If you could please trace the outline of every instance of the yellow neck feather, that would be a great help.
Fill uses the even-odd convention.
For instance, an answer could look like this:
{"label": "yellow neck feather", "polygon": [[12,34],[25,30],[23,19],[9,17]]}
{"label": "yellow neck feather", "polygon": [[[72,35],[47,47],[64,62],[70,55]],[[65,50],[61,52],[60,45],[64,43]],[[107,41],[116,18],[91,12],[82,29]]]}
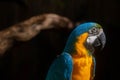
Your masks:
{"label": "yellow neck feather", "polygon": [[87,36],[88,38],[88,33],[85,33],[81,35],[82,36],[77,37],[77,40],[74,46],[75,46],[75,49],[73,53],[77,54],[76,53],[80,56],[78,57],[82,56],[80,57],[87,55],[88,55],[88,49],[87,51],[84,45],[84,41],[85,43]]}
{"label": "yellow neck feather", "polygon": [[92,56],[89,55],[87,50],[86,49],[84,45],[84,41],[85,42],[88,35],[88,33],[85,33],[83,34],[77,38],[77,40],[75,44],[75,50],[73,54],[72,53],[73,63],[73,69],[72,76],[72,80],[90,80],[91,70],[92,60]]}

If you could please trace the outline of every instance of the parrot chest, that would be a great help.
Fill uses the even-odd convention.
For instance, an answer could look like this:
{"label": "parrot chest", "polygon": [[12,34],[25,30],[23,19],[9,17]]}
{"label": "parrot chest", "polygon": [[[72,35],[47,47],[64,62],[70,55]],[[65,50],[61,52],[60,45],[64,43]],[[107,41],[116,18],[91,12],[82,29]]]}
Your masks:
{"label": "parrot chest", "polygon": [[73,69],[72,76],[72,80],[90,80],[91,70],[92,60],[92,56],[78,57],[80,56],[77,57],[73,55],[72,57],[73,59]]}

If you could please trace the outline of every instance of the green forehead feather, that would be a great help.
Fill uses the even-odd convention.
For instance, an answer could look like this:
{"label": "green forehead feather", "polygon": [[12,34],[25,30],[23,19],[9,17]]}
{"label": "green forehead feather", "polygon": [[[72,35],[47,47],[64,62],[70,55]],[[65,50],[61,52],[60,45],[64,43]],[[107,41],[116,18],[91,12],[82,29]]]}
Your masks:
{"label": "green forehead feather", "polygon": [[95,27],[101,28],[103,27],[99,24],[97,23],[96,22]]}

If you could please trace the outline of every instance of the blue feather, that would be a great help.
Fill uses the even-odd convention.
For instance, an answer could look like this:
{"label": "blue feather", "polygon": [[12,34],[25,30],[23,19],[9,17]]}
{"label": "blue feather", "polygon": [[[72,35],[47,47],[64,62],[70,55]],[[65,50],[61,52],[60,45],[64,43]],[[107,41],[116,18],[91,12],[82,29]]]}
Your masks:
{"label": "blue feather", "polygon": [[59,57],[58,55],[58,58],[54,60],[54,61],[51,66],[46,77],[46,80],[71,80],[72,69],[73,67],[72,58],[70,54],[66,53],[62,53]]}

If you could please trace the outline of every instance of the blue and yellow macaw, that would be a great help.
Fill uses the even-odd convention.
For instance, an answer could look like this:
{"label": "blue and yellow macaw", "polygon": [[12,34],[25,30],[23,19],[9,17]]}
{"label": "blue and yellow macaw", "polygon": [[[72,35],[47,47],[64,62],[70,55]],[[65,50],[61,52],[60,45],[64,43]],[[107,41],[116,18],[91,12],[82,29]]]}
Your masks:
{"label": "blue and yellow macaw", "polygon": [[54,61],[50,67],[48,71],[48,73],[46,77],[46,80],[93,80],[95,75],[95,70],[96,64],[95,57],[93,55],[97,47],[99,47],[103,48],[106,42],[106,38],[102,27],[101,25],[95,22],[86,22],[77,26],[71,33],[69,37],[65,47],[61,55],[58,56]]}

